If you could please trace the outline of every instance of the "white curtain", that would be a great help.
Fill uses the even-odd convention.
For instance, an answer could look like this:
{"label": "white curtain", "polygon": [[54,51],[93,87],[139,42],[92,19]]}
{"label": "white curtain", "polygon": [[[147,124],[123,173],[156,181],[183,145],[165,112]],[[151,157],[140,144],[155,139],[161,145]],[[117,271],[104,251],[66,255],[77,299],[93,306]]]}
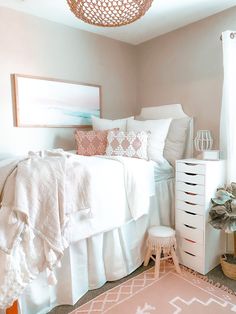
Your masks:
{"label": "white curtain", "polygon": [[228,184],[233,181],[236,182],[236,32],[232,31],[226,31],[222,33],[223,55],[224,78],[223,89],[223,93],[221,113],[220,130],[220,145],[222,156],[226,161],[226,180]]}

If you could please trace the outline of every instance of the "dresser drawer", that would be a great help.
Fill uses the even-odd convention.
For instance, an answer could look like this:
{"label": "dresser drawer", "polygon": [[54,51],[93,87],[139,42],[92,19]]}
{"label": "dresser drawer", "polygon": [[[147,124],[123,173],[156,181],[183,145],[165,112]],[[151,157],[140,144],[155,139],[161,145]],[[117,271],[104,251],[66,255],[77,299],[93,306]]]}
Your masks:
{"label": "dresser drawer", "polygon": [[202,185],[197,184],[193,183],[190,183],[178,181],[177,183],[176,181],[176,190],[184,191],[185,192],[189,192],[191,193],[204,195],[205,193],[205,187]]}
{"label": "dresser drawer", "polygon": [[176,233],[177,237],[181,237],[186,239],[191,240],[199,244],[202,244],[204,241],[204,232],[203,230],[184,223],[180,223],[176,222]]}
{"label": "dresser drawer", "polygon": [[177,238],[177,244],[179,248],[180,249],[193,255],[199,257],[204,257],[204,249],[203,245],[197,243],[184,238]]}
{"label": "dresser drawer", "polygon": [[200,205],[204,205],[205,203],[205,197],[201,195],[197,195],[189,193],[190,192],[176,191],[176,199]]}
{"label": "dresser drawer", "polygon": [[182,172],[178,172],[177,170],[176,175],[176,181],[179,181],[184,182],[197,184],[204,185],[205,183],[205,176],[203,175]]}
{"label": "dresser drawer", "polygon": [[184,224],[189,225],[196,228],[203,230],[204,226],[204,218],[203,216],[188,212],[187,211],[177,210],[176,213],[176,223],[179,224]]}
{"label": "dresser drawer", "polygon": [[202,205],[200,205],[184,201],[180,200],[176,200],[176,209],[179,210],[187,211],[192,213],[201,214],[199,215],[204,215],[205,211],[205,207]]}
{"label": "dresser drawer", "polygon": [[194,163],[188,162],[177,162],[176,166],[176,170],[179,172],[185,172],[195,174],[200,174],[204,175],[205,173],[205,165],[199,164],[192,162]]}
{"label": "dresser drawer", "polygon": [[180,248],[178,251],[178,254],[180,263],[200,273],[205,274],[204,269],[204,261],[202,257],[192,255],[189,253],[185,251]]}

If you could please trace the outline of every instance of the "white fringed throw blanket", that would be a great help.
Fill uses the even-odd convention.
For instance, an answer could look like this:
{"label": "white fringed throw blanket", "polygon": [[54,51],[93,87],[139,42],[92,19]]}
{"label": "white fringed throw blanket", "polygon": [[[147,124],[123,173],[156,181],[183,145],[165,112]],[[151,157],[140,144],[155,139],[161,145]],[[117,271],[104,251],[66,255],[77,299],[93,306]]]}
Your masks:
{"label": "white fringed throw blanket", "polygon": [[[64,249],[69,245],[65,231],[69,218],[70,214],[76,211],[80,211],[84,212],[85,216],[90,217],[90,175],[85,166],[80,164],[73,156],[62,151],[47,151],[36,154],[31,153],[28,158],[12,164],[6,171],[5,181],[1,180],[2,207],[0,211],[0,308],[8,307],[23,291],[27,284],[31,282],[42,270],[49,269],[49,282],[52,283],[55,281],[52,273],[50,272],[58,263],[63,254]],[[11,253],[16,247],[15,254],[13,259]]]}

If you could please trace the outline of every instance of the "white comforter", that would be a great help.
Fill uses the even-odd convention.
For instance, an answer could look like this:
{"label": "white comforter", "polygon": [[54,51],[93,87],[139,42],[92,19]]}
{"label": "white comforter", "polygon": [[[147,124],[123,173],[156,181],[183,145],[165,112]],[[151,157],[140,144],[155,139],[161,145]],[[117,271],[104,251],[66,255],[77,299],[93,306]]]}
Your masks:
{"label": "white comforter", "polygon": [[[136,219],[148,212],[150,196],[154,194],[154,188],[153,165],[147,161],[136,159],[117,157],[112,158],[90,157],[84,157],[58,152],[53,156],[38,156],[34,154],[25,160],[5,165],[0,170],[0,191],[2,195],[2,208],[0,212],[0,308],[8,307],[23,291],[26,286],[37,276],[39,272],[47,268],[52,270],[62,256],[65,248],[70,243],[119,226],[129,219]],[[53,273],[48,277],[53,283]],[[46,178],[39,174],[46,173]],[[76,188],[80,192],[76,195]]]}

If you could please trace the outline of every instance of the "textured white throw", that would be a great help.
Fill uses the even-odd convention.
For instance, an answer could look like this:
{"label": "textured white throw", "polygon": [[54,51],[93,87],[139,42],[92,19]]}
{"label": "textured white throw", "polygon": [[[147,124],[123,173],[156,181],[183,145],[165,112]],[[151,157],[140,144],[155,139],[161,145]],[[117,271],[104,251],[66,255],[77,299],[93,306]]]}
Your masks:
{"label": "textured white throw", "polygon": [[[77,161],[72,155],[68,155],[60,151],[48,151],[38,154],[31,153],[29,157],[21,161],[12,168],[6,181],[2,186],[4,190],[2,201],[2,207],[0,211],[0,264],[2,272],[0,270],[0,309],[9,306],[18,296],[29,282],[37,276],[39,272],[47,268],[50,270],[55,266],[62,256],[64,250],[69,244],[64,234],[65,229],[70,216],[73,212],[82,210],[90,214],[90,175],[87,169]],[[11,259],[11,252],[16,246],[20,247],[18,251],[19,255],[17,259]]]}

